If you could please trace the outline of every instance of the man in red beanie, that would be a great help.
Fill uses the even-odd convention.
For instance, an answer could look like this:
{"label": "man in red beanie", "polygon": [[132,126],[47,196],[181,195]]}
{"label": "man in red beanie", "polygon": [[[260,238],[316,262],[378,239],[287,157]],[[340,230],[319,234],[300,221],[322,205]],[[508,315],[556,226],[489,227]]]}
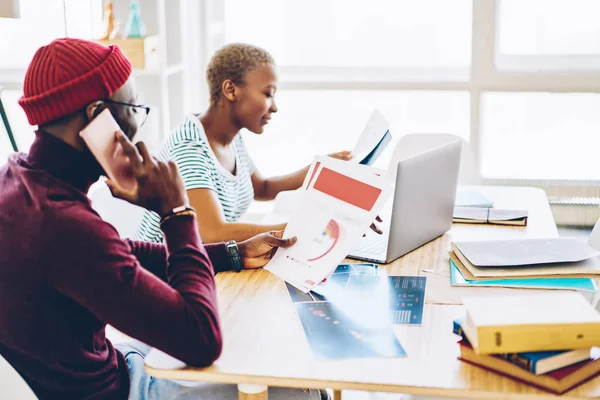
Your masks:
{"label": "man in red beanie", "polygon": [[[137,133],[135,114],[147,110],[135,104],[136,94],[131,75],[131,64],[118,48],[75,39],[59,39],[37,50],[26,73],[23,96],[19,101],[32,125],[39,126],[29,154],[15,154],[0,170],[0,347],[0,353],[21,375],[40,399],[54,399],[237,398],[236,386],[214,384],[191,388],[169,381],[152,380],[143,372],[143,360],[149,345],[158,348],[191,365],[208,366],[220,356],[222,341],[213,275],[219,271],[263,266],[276,246],[291,246],[293,242],[268,233],[238,244],[230,243],[203,246],[199,238],[195,213],[189,206],[184,187],[175,165],[154,159],[141,142],[134,147],[129,140]],[[114,134],[129,157],[138,184],[135,192],[125,193],[112,187],[113,194],[158,213],[162,218],[161,228],[166,238],[166,246],[121,240],[116,230],[94,212],[86,195],[89,188],[104,172],[79,136],[79,132],[105,108],[109,109],[123,131]],[[104,336],[107,323],[145,343],[112,345]],[[301,390],[285,392],[286,398],[305,397]]]}

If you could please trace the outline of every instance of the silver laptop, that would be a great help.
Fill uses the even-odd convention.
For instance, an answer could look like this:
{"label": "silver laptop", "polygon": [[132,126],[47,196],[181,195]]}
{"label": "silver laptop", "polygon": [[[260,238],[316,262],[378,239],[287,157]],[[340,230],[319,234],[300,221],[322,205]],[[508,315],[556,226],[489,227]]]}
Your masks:
{"label": "silver laptop", "polygon": [[393,198],[388,201],[381,215],[384,222],[381,227],[385,233],[379,235],[370,230],[348,257],[378,263],[389,263],[442,235],[451,228],[458,178],[462,147],[462,141],[457,141],[400,161],[397,166],[396,184]]}

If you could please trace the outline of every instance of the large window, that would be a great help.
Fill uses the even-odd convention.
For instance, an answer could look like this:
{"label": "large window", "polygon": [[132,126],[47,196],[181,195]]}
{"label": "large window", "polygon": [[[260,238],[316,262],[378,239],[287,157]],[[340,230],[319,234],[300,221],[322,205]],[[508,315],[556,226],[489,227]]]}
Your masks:
{"label": "large window", "polygon": [[280,88],[276,96],[280,111],[272,120],[263,137],[247,136],[248,146],[258,166],[268,174],[282,172],[308,162],[312,155],[352,147],[372,107],[378,107],[390,120],[394,137],[416,132],[455,133],[468,139],[484,182],[591,180],[600,185],[600,169],[593,166],[596,151],[600,148],[600,67],[600,3],[596,0],[377,0],[367,2],[359,0],[209,0],[207,4],[207,57],[225,43],[242,41],[262,46],[273,54],[278,65]]}
{"label": "large window", "polygon": [[[402,132],[416,132],[429,133],[452,132],[468,140],[469,130],[469,95],[465,92],[435,91],[321,90],[283,90],[277,96],[278,114],[273,117],[262,136],[248,133],[245,137],[258,168],[268,174],[290,172],[296,168],[310,163],[314,154],[327,154],[338,151],[352,149],[374,107],[378,108],[389,120],[393,135],[398,135]],[[390,145],[377,162],[377,166],[386,168],[393,149]],[[437,118],[431,118],[430,114],[435,114]]]}
{"label": "large window", "polygon": [[598,155],[600,148],[600,93],[505,93],[491,92],[483,94],[482,109],[482,129],[484,133],[481,143],[481,149],[484,156],[481,165],[482,175],[492,178],[501,178],[559,180],[589,180],[600,181],[600,168],[597,164]]}
{"label": "large window", "polygon": [[[599,0],[326,0],[188,0],[198,5],[198,15],[189,18],[203,28],[196,41],[204,51],[203,58],[206,62],[215,50],[229,42],[250,42],[268,49],[276,58],[280,80],[276,99],[280,109],[262,137],[246,134],[251,153],[264,174],[278,174],[305,165],[313,155],[352,147],[372,108],[378,107],[391,122],[394,140],[407,133],[454,133],[468,139],[484,182],[590,180],[600,186],[600,170],[591,165],[600,137],[600,98],[600,25],[596,21],[600,11]],[[57,36],[94,37],[101,28],[101,0],[21,0],[22,18],[17,20],[0,19],[1,51],[12,56],[0,58],[0,86],[15,68],[23,69],[37,47]],[[14,100],[20,93],[7,93],[6,107],[17,125],[25,119]],[[25,149],[31,137],[26,135],[16,139]],[[202,74],[202,65],[189,69]],[[379,163],[384,166],[391,148]],[[26,123],[16,132],[28,131]]]}
{"label": "large window", "polygon": [[229,42],[251,42],[269,49],[281,66],[372,67],[409,67],[413,68],[434,67],[459,67],[466,68],[470,67],[471,23],[471,0],[435,1],[427,0],[407,1],[372,0],[368,1],[328,0],[283,1],[277,0],[227,0],[224,11],[225,23],[225,40]]}
{"label": "large window", "polygon": [[600,55],[600,25],[597,17],[600,13],[600,2],[593,0],[571,0],[567,1],[539,0],[504,0],[500,3],[498,25],[499,39],[498,44],[500,52],[504,54],[518,55]]}

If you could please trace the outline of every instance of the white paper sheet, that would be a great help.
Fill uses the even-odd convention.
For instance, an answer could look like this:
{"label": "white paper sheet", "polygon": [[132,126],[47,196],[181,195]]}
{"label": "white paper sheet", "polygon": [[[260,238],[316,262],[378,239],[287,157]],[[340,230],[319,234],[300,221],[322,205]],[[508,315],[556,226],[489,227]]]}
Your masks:
{"label": "white paper sheet", "polygon": [[563,237],[559,238],[503,240],[464,242],[455,242],[451,244],[457,247],[464,256],[474,265],[478,267],[515,267],[519,266],[571,262],[577,262],[599,256],[600,252],[592,248],[581,240],[570,237]]}
{"label": "white paper sheet", "polygon": [[[271,272],[304,292],[308,292],[330,274],[347,255],[371,224],[391,193],[391,187],[386,177],[382,174],[378,176],[379,171],[371,167],[344,162],[327,157],[317,157],[312,164],[320,163],[302,198],[302,204],[292,216],[284,233],[284,237],[296,236],[299,240],[292,248],[279,250],[265,268]],[[364,191],[347,191],[347,177],[352,179],[371,193],[369,202],[370,206],[363,208]],[[336,185],[337,181],[329,179],[325,188],[326,177],[337,176],[341,174],[344,185]],[[344,196],[335,197],[324,192],[331,190],[337,194],[341,192],[354,197],[343,200]]]}
{"label": "white paper sheet", "polygon": [[328,156],[316,156],[310,166],[303,184],[302,188],[294,191],[287,191],[279,193],[274,200],[274,206],[272,212],[266,215],[261,219],[261,223],[266,224],[276,224],[289,222],[290,218],[303,204],[303,197],[307,189],[314,184],[314,179],[320,172],[324,165],[330,168],[336,168],[336,166],[342,166],[347,173],[355,174],[359,177],[381,176],[387,178],[385,171],[374,167],[367,168],[363,165],[359,165],[334,159]]}
{"label": "white paper sheet", "polygon": [[369,119],[358,140],[356,145],[352,151],[354,161],[358,163],[362,160],[374,149],[384,136],[389,129],[389,124],[379,110],[375,109]]}

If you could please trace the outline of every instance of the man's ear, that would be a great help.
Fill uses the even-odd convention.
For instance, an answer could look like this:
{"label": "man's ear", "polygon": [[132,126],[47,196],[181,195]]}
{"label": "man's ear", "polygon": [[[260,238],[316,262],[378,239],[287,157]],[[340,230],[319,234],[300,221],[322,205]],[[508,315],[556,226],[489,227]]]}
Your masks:
{"label": "man's ear", "polygon": [[96,101],[92,103],[91,103],[87,106],[85,110],[86,112],[86,116],[89,121],[93,120],[99,113],[103,111],[106,107],[105,103],[102,101]]}
{"label": "man's ear", "polygon": [[222,93],[223,97],[232,102],[234,102],[239,99],[240,93],[240,89],[232,80],[228,79],[226,79],[222,84]]}

